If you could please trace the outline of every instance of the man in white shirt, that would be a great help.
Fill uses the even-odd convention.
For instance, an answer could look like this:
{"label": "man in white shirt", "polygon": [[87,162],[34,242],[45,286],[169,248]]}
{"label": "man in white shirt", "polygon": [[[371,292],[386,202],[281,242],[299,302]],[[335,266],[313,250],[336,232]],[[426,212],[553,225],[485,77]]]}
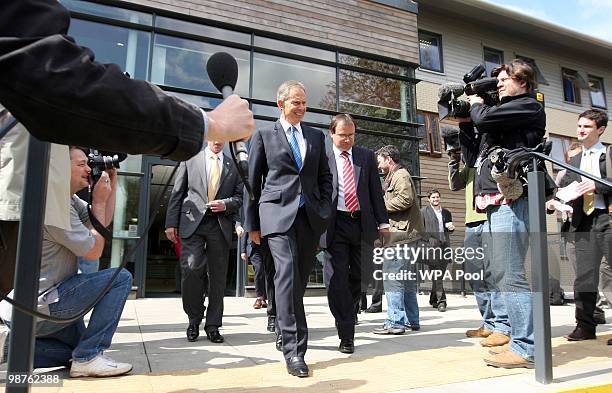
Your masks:
{"label": "man in white shirt", "polygon": [[[604,256],[606,265],[612,261],[612,189],[588,179],[584,179],[569,170],[562,182],[562,187],[575,181],[579,183],[576,189],[579,196],[570,203],[573,209],[570,231],[575,233],[577,267],[574,288],[574,295],[576,307],[576,329],[565,337],[570,341],[578,341],[595,339],[596,323],[594,317],[598,287],[600,266]],[[577,138],[583,145],[583,152],[573,157],[569,163],[595,176],[611,181],[611,174],[606,173],[606,148],[599,140],[607,126],[608,117],[605,111],[593,109],[586,111],[579,115],[577,131]]]}

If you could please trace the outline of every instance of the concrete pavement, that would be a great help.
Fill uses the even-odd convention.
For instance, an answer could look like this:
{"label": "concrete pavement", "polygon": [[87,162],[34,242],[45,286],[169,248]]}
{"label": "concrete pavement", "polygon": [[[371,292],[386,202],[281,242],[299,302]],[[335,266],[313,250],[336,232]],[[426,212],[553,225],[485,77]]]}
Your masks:
{"label": "concrete pavement", "polygon": [[472,392],[486,389],[490,392],[553,392],[590,387],[591,391],[612,392],[612,346],[606,346],[607,339],[612,338],[612,326],[608,325],[598,328],[598,340],[575,343],[566,342],[562,337],[573,329],[574,305],[551,307],[555,382],[549,386],[536,383],[533,370],[520,369],[506,370],[486,366],[482,360],[487,351],[479,345],[479,340],[465,338],[465,329],[478,327],[479,315],[472,296],[449,295],[447,312],[441,313],[427,305],[428,296],[419,295],[422,330],[399,336],[382,336],[371,333],[373,328],[382,324],[386,313],[359,315],[360,323],[356,328],[356,351],[351,356],[337,352],[338,339],[325,297],[305,297],[310,337],[306,360],[311,369],[312,377],[301,379],[287,375],[280,351],[274,348],[274,334],[266,332],[266,310],[253,310],[251,298],[226,298],[224,322],[221,332],[225,338],[224,344],[212,344],[203,334],[197,342],[191,343],[185,339],[186,321],[179,298],[149,298],[128,301],[112,346],[106,353],[115,359],[132,363],[135,368],[129,376],[104,379],[69,379],[65,370],[36,370],[40,372],[58,374],[63,378],[63,387],[34,387],[35,392],[167,392],[190,391],[219,392],[285,392],[293,389],[300,392]]}

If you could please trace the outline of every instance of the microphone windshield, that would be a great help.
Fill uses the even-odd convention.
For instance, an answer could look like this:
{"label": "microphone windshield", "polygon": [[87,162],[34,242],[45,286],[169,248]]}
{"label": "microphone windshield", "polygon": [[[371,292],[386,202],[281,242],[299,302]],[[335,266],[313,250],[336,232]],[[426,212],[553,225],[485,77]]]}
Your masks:
{"label": "microphone windshield", "polygon": [[234,57],[226,52],[217,52],[209,58],[206,66],[208,75],[211,81],[219,91],[222,91],[223,87],[229,86],[234,90],[238,76],[238,66]]}
{"label": "microphone windshield", "polygon": [[450,82],[452,83],[447,83],[443,85],[439,88],[438,94],[438,98],[442,98],[450,95],[452,92],[454,96],[457,97],[461,96],[464,92],[464,85],[463,85],[459,83],[454,83]]}

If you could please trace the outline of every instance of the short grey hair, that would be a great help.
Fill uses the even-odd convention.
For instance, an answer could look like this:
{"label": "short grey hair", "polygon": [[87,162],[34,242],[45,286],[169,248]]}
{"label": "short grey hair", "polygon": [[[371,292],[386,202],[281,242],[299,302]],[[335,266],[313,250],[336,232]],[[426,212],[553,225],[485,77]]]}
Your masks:
{"label": "short grey hair", "polygon": [[291,88],[296,87],[301,88],[306,94],[306,90],[305,87],[301,82],[293,80],[290,80],[283,82],[279,87],[277,91],[277,101],[283,101],[283,102],[289,97],[289,93],[291,89]]}

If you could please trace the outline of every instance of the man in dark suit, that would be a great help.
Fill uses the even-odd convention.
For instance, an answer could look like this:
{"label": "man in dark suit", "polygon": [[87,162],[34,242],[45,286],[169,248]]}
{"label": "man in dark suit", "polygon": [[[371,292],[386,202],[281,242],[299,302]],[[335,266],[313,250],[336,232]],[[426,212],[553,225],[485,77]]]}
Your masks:
{"label": "man in dark suit", "polygon": [[[218,329],[222,324],[223,300],[228,264],[229,248],[231,244],[234,219],[242,204],[243,196],[243,185],[232,162],[223,152],[224,142],[209,141],[208,146],[193,158],[180,164],[167,210],[166,223],[166,236],[174,243],[180,235],[182,245],[180,261],[182,272],[182,292],[183,308],[189,319],[189,325],[186,333],[188,341],[196,341],[199,335],[199,326],[204,315],[204,292],[208,290],[209,300],[206,315],[205,331],[208,339],[218,344],[225,341]],[[205,283],[208,275],[208,289]]]}
{"label": "man in dark suit", "polygon": [[99,149],[124,152],[132,154],[154,154],[177,160],[186,160],[199,152],[204,140],[238,140],[249,136],[254,127],[254,121],[247,102],[234,95],[230,97],[212,111],[205,113],[198,107],[170,95],[148,82],[128,78],[117,65],[96,63],[91,50],[77,45],[71,37],[66,36],[70,22],[70,13],[56,0],[21,0],[2,3],[0,18],[0,102],[36,137],[42,140],[68,145],[95,146]]}
{"label": "man in dark suit", "polygon": [[[427,261],[431,271],[441,271],[443,275],[446,270],[446,266],[449,261],[444,258],[444,249],[450,246],[450,238],[449,234],[453,232],[455,228],[452,222],[452,216],[449,210],[440,206],[440,192],[436,189],[432,189],[428,194],[429,205],[423,207],[421,212],[429,247],[434,247],[442,250],[441,254],[430,251],[430,254],[435,254]],[[432,286],[429,303],[432,307],[436,308],[441,312],[446,311],[447,304],[445,290],[444,291],[442,276],[438,275],[438,278],[432,278]]]}
{"label": "man in dark suit", "polygon": [[245,228],[254,242],[259,244],[263,235],[266,239],[276,268],[275,283],[277,315],[277,348],[282,347],[289,374],[305,378],[309,371],[304,359],[308,334],[303,302],[308,277],[314,266],[314,253],[320,237],[327,227],[331,207],[332,179],[325,151],[325,137],[321,132],[301,123],[306,111],[306,93],[304,85],[296,81],[283,82],[277,92],[277,102],[282,114],[274,126],[256,131],[251,140],[249,158],[249,178],[254,194],[254,200],[247,200]]}
{"label": "man in dark suit", "polygon": [[371,265],[374,240],[389,233],[389,223],[375,156],[372,151],[354,145],[356,127],[350,114],[339,114],[334,117],[330,125],[330,134],[332,142],[327,149],[329,165],[333,178],[332,208],[330,224],[326,232],[321,238],[321,248],[327,250],[324,270],[329,306],[334,316],[340,342],[339,351],[343,353],[354,353],[354,332],[361,291],[367,289],[368,275],[366,269]]}
{"label": "man in dark suit", "polygon": [[[580,176],[568,170],[562,180],[561,187],[578,181],[576,192],[579,196],[570,203],[573,209],[569,232],[575,236],[576,264],[576,276],[574,284],[575,314],[577,325],[573,332],[565,337],[570,341],[577,341],[595,339],[596,323],[594,316],[596,305],[600,267],[603,256],[609,265],[612,260],[612,189],[588,179],[582,180]],[[600,137],[606,129],[608,118],[605,111],[594,109],[586,111],[579,115],[577,131],[578,141],[583,144],[582,154],[575,155],[570,161],[572,165],[596,176],[611,181],[611,174],[607,173],[606,163],[607,149],[600,141]],[[612,339],[607,343],[612,344]]]}

